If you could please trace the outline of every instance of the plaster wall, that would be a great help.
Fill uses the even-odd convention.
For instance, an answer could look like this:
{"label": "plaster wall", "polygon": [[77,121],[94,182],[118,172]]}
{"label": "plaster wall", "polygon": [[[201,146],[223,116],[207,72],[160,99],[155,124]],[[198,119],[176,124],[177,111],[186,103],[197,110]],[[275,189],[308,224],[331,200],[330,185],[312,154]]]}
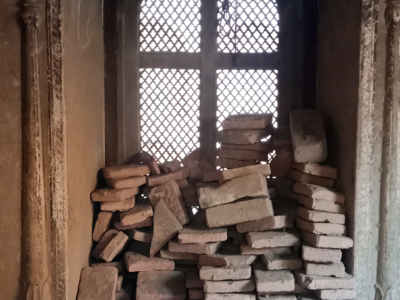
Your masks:
{"label": "plaster wall", "polygon": [[102,1],[94,0],[65,0],[64,5],[64,45],[65,49],[64,66],[64,85],[66,105],[67,161],[69,220],[68,228],[69,232],[68,251],[68,299],[75,299],[80,276],[81,268],[88,265],[92,241],[91,237],[93,209],[90,199],[90,193],[96,188],[97,178],[96,174],[104,165],[104,61],[102,15]]}

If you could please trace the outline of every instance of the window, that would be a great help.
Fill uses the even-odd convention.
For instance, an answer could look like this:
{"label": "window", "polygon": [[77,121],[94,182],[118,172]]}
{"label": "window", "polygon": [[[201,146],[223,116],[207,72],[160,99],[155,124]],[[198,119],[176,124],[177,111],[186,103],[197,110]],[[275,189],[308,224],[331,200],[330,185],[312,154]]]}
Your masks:
{"label": "window", "polygon": [[280,18],[277,1],[270,0],[142,0],[139,17],[138,70],[138,101],[140,105],[141,148],[152,154],[161,162],[174,159],[181,159],[199,146],[208,157],[213,158],[216,142],[216,131],[221,129],[220,124],[229,114],[250,113],[273,113],[274,117],[273,126],[278,125],[278,108],[281,104],[280,93],[281,87],[281,64],[284,59],[280,52],[281,46]]}

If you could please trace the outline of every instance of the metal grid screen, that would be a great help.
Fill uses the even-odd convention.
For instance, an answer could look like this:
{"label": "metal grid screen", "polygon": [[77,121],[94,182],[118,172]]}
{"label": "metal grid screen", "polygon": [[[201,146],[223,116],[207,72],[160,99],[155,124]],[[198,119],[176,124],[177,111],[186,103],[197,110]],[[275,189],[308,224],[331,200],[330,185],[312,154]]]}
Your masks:
{"label": "metal grid screen", "polygon": [[277,98],[278,94],[277,81],[278,70],[217,70],[217,129],[222,131],[221,122],[227,117],[232,114],[268,113],[274,113],[273,126],[277,127]]}
{"label": "metal grid screen", "polygon": [[140,51],[145,51],[149,52],[154,51],[177,52],[200,52],[200,0],[181,1],[179,0],[144,0],[141,6],[140,23]]}
{"label": "metal grid screen", "polygon": [[278,40],[279,27],[278,23],[279,19],[277,4],[275,0],[218,0],[218,51],[226,53],[235,53],[240,52],[245,53],[276,52],[278,49],[279,38]]}
{"label": "metal grid screen", "polygon": [[165,69],[140,69],[141,129],[141,145],[143,150],[153,155],[161,163],[175,159],[181,160],[193,150],[199,147],[199,101],[200,70]]}

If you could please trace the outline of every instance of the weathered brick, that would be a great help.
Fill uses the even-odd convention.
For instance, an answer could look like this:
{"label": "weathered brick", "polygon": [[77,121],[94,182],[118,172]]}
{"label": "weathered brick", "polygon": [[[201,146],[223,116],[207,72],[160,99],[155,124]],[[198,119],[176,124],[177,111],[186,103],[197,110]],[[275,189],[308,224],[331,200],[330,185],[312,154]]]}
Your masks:
{"label": "weathered brick", "polygon": [[118,274],[118,270],[114,267],[109,267],[97,268],[87,267],[82,269],[77,298],[77,300],[106,300],[115,299],[115,291],[117,282]]}
{"label": "weathered brick", "polygon": [[125,260],[126,268],[128,272],[157,271],[163,271],[174,270],[175,264],[173,260],[164,259],[162,258],[152,257],[150,258],[143,255],[132,252],[125,252]]}
{"label": "weathered brick", "polygon": [[292,250],[291,249],[290,247],[286,247],[266,248],[261,248],[255,249],[257,248],[252,248],[246,243],[240,244],[240,250],[242,255],[261,255],[270,253],[285,254],[290,254]]}
{"label": "weathered brick", "polygon": [[221,143],[221,148],[224,149],[228,149],[245,150],[256,151],[260,152],[269,153],[273,152],[274,148],[273,144],[269,141],[263,142],[265,141],[261,141],[254,144],[243,145],[237,144],[231,144]]}
{"label": "weathered brick", "polygon": [[219,281],[224,280],[239,280],[250,279],[251,275],[251,266],[230,266],[220,267],[204,266],[200,268],[199,273],[200,279],[203,280]]}
{"label": "weathered brick", "polygon": [[293,180],[307,183],[320,186],[331,188],[334,184],[334,180],[329,178],[321,177],[308,174],[300,172],[296,170],[291,170],[289,173],[288,178],[292,179]]}
{"label": "weathered brick", "polygon": [[251,160],[264,161],[268,161],[268,153],[255,151],[247,150],[226,149],[218,149],[217,152],[217,156],[221,158],[240,160]]}
{"label": "weathered brick", "polygon": [[206,243],[224,241],[228,239],[227,232],[227,228],[216,228],[214,229],[204,228],[193,226],[188,227],[184,227],[178,234],[178,243]]}
{"label": "weathered brick", "polygon": [[135,205],[135,197],[132,197],[132,198],[125,200],[117,202],[101,202],[100,207],[101,210],[104,211],[109,211],[113,212],[120,211],[126,211],[132,209]]}
{"label": "weathered brick", "polygon": [[305,196],[301,195],[299,195],[298,202],[299,200],[299,204],[303,205],[308,208],[313,210],[322,211],[340,214],[344,214],[345,213],[345,209],[343,205],[342,204],[338,204],[331,201],[321,200],[309,198]]}
{"label": "weathered brick", "polygon": [[352,275],[347,274],[342,278],[326,277],[310,275],[307,275],[296,271],[295,273],[296,281],[306,288],[312,290],[336,289],[355,289],[355,280]]}
{"label": "weathered brick", "polygon": [[310,232],[310,233],[327,235],[338,236],[342,236],[346,234],[346,226],[340,224],[322,223],[309,222],[297,217],[296,219],[296,223],[297,227],[303,230]]}
{"label": "weathered brick", "polygon": [[94,191],[96,192],[91,193],[91,197],[92,201],[97,202],[118,202],[126,200],[131,198],[135,196],[138,192],[138,187],[133,187],[135,188],[117,190],[106,188],[108,189],[101,189]]}
{"label": "weathered brick", "polygon": [[245,160],[241,161],[241,160],[228,159],[217,157],[215,160],[215,165],[219,166],[219,167],[228,169],[239,168],[249,166],[256,165],[260,164],[257,161],[253,160]]}
{"label": "weathered brick", "polygon": [[174,161],[165,162],[161,164],[159,164],[160,171],[164,173],[171,173],[177,171],[180,167],[181,169],[181,162],[177,160],[172,160]]}
{"label": "weathered brick", "polygon": [[342,251],[337,249],[327,249],[311,247],[303,244],[302,249],[302,256],[303,260],[308,261],[320,263],[336,263],[341,261],[342,255]]}
{"label": "weathered brick", "polygon": [[343,194],[341,194],[335,190],[333,189],[328,188],[312,184],[310,184],[302,182],[296,182],[294,186],[293,187],[293,191],[295,192],[313,199],[330,201],[343,204],[345,202],[345,198]]}
{"label": "weathered brick", "polygon": [[269,231],[265,232],[250,232],[246,234],[246,238],[249,246],[253,248],[265,248],[286,247],[290,247],[295,246],[300,244],[300,239],[297,233],[288,231],[283,232],[275,231]]}
{"label": "weathered brick", "polygon": [[297,215],[303,219],[310,222],[315,222],[322,223],[326,222],[334,224],[345,224],[345,215],[343,214],[324,212],[312,210],[307,209],[303,207],[298,207],[297,211]]}
{"label": "weathered brick", "polygon": [[217,140],[222,143],[233,144],[254,144],[259,141],[266,137],[270,136],[273,130],[272,125],[262,129],[253,129],[231,130],[223,130],[217,132]]}
{"label": "weathered brick", "polygon": [[149,217],[144,220],[138,223],[137,223],[130,225],[121,225],[123,224],[119,221],[120,222],[114,222],[114,227],[119,230],[127,230],[131,229],[138,228],[148,227],[153,225],[153,217]]}
{"label": "weathered brick", "polygon": [[179,271],[157,271],[155,272],[139,272],[137,280],[136,300],[184,300],[186,297],[185,276],[183,272]]}
{"label": "weathered brick", "polygon": [[242,223],[236,225],[236,228],[239,233],[254,232],[272,230],[280,229],[285,228],[293,228],[293,217],[289,216],[269,216],[259,220]]}
{"label": "weathered brick", "polygon": [[216,252],[222,246],[221,242],[210,243],[200,244],[186,244],[170,241],[168,245],[168,247],[169,251],[174,252],[192,253],[197,254],[212,254]]}
{"label": "weathered brick", "polygon": [[352,248],[353,246],[353,241],[351,238],[342,236],[330,236],[318,235],[304,231],[302,231],[301,234],[302,238],[304,241],[312,246],[320,248],[346,249]]}
{"label": "weathered brick", "polygon": [[199,260],[199,254],[187,253],[176,252],[172,252],[168,250],[164,249],[161,249],[159,253],[161,258],[176,260],[191,260],[195,261]]}
{"label": "weathered brick", "polygon": [[271,174],[273,177],[282,178],[286,178],[291,170],[292,165],[293,161],[293,155],[292,151],[290,147],[282,147],[284,148],[280,148],[276,149],[276,154],[270,163],[271,170]]}
{"label": "weathered brick", "polygon": [[110,212],[100,212],[98,215],[92,237],[93,241],[99,242],[103,236],[106,231],[110,228],[112,220],[113,214]]}
{"label": "weathered brick", "polygon": [[295,254],[284,255],[280,254],[272,253],[267,253],[269,254],[264,254],[260,257],[266,266],[268,270],[298,270],[302,268],[303,264],[303,263],[302,259]]}
{"label": "weathered brick", "polygon": [[188,168],[190,169],[190,178],[193,179],[202,179],[204,173],[210,171],[215,170],[215,165],[214,165],[207,160],[207,159],[202,153],[200,149],[196,149],[186,156],[182,161],[183,165]]}
{"label": "weathered brick", "polygon": [[233,266],[252,265],[255,261],[257,257],[256,255],[235,255],[227,254],[215,253],[213,254],[205,255],[201,255],[198,262],[199,266],[211,266],[218,267],[229,266]]}
{"label": "weathered brick", "polygon": [[273,209],[272,204],[270,199],[266,198],[258,198],[254,199],[236,202],[218,206],[214,207],[207,208],[205,212],[206,214],[206,218],[207,226],[211,228],[227,226],[257,220],[269,216],[273,216]]}
{"label": "weathered brick", "polygon": [[146,184],[151,187],[153,187],[161,185],[170,181],[176,181],[180,180],[185,179],[189,176],[190,172],[191,171],[187,168],[183,167],[176,171],[171,173],[155,175],[146,177]]}
{"label": "weathered brick", "polygon": [[232,115],[228,117],[222,121],[221,125],[224,130],[239,129],[261,129],[266,127],[272,123],[273,114],[240,114],[238,115]]}
{"label": "weathered brick", "polygon": [[114,166],[108,167],[104,167],[102,170],[103,176],[107,179],[111,179],[124,178],[131,177],[144,176],[149,174],[150,173],[150,169],[147,165],[131,164],[129,165]]}
{"label": "weathered brick", "polygon": [[114,229],[111,229],[106,232],[105,232],[103,236],[92,252],[92,256],[98,259],[101,259],[100,255],[113,238],[119,233],[119,231]]}
{"label": "weathered brick", "polygon": [[204,281],[204,286],[203,286],[205,294],[206,293],[239,293],[250,292],[254,291],[255,288],[254,279],[248,279],[246,280],[239,280],[229,281],[231,280],[223,281]]}
{"label": "weathered brick", "polygon": [[204,299],[207,300],[256,300],[256,296],[254,294],[242,293],[226,293],[222,294],[214,293],[206,293]]}
{"label": "weathered brick", "polygon": [[334,168],[327,165],[323,165],[312,163],[296,163],[292,165],[293,169],[294,169],[307,174],[323,177],[334,179],[336,179],[338,174],[338,170]]}
{"label": "weathered brick", "polygon": [[339,289],[337,290],[316,290],[315,293],[320,299],[325,300],[334,300],[357,299],[356,289]]}
{"label": "weathered brick", "polygon": [[122,212],[120,212],[120,221],[123,226],[126,226],[138,223],[143,221],[149,217],[153,216],[153,210],[150,204],[147,200],[141,199],[136,202],[135,207],[130,210]]}
{"label": "weathered brick", "polygon": [[294,290],[294,277],[291,271],[284,270],[272,271],[267,270],[265,265],[259,264],[254,266],[254,273],[256,284],[256,289],[259,294],[267,293],[284,292],[290,292]]}
{"label": "weathered brick", "polygon": [[259,173],[263,175],[263,176],[267,176],[271,174],[270,166],[267,164],[258,164],[260,165],[249,166],[245,167],[226,170],[219,172],[219,183],[222,184],[226,181],[236,178]]}
{"label": "weathered brick", "polygon": [[160,172],[159,166],[156,160],[153,156],[148,153],[144,151],[142,151],[134,155],[130,158],[130,161],[134,163],[141,163],[146,165],[149,167],[151,176],[152,175],[156,175],[161,173]]}
{"label": "weathered brick", "polygon": [[121,261],[116,261],[114,262],[104,262],[91,264],[91,267],[113,267],[117,268],[119,274],[124,272],[125,270],[125,264]]}
{"label": "weathered brick", "polygon": [[138,187],[145,184],[146,182],[146,177],[142,176],[141,176],[136,177],[121,178],[115,179],[108,179],[107,182],[108,185],[115,189],[126,189],[131,188]]}
{"label": "weathered brick", "polygon": [[100,254],[99,257],[107,262],[111,262],[122,250],[125,246],[129,238],[127,235],[122,232],[118,232],[107,245]]}
{"label": "weathered brick", "polygon": [[305,266],[304,270],[307,275],[325,276],[344,277],[345,275],[345,268],[343,263],[341,262],[324,264],[318,263],[305,262]]}
{"label": "weathered brick", "polygon": [[127,235],[134,240],[146,243],[151,243],[153,236],[153,228],[151,227],[143,227],[145,228],[141,228],[131,229],[127,231],[126,232]]}

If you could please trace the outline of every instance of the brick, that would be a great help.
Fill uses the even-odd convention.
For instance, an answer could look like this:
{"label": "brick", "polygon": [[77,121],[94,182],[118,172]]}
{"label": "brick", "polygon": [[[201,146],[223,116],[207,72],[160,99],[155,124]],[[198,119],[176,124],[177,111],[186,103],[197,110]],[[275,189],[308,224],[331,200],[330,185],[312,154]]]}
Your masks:
{"label": "brick", "polygon": [[287,147],[282,147],[284,148],[280,148],[276,149],[276,154],[270,163],[271,170],[271,174],[273,177],[282,178],[286,178],[291,170],[293,161],[293,154],[291,148]]}
{"label": "brick", "polygon": [[297,217],[296,219],[296,223],[297,227],[303,230],[310,232],[310,233],[327,235],[336,236],[342,236],[346,235],[346,226],[340,224],[320,223],[309,222]]}
{"label": "brick", "polygon": [[273,114],[240,114],[238,115],[232,115],[228,117],[222,121],[221,125],[224,130],[239,129],[261,129],[266,127],[272,123]]}
{"label": "brick", "polygon": [[138,223],[143,221],[149,217],[153,216],[153,210],[150,204],[147,200],[141,199],[136,202],[135,207],[130,210],[122,212],[120,212],[120,221],[123,226],[126,226]]}
{"label": "brick", "polygon": [[[217,170],[213,170],[203,173],[203,182],[214,182],[219,180],[219,178],[221,171]],[[197,190],[196,193],[197,195]]]}
{"label": "brick", "polygon": [[319,290],[315,291],[315,293],[320,299],[327,300],[332,300],[351,299],[357,299],[356,289],[342,289],[340,290]]}
{"label": "brick", "polygon": [[218,206],[214,207],[207,208],[205,212],[206,216],[206,220],[207,226],[211,228],[227,226],[257,220],[269,216],[273,216],[273,209],[272,204],[270,199],[266,198],[255,198],[257,199],[246,200]]}
{"label": "brick", "polygon": [[135,188],[117,190],[106,188],[108,189],[103,189],[95,190],[97,191],[91,193],[91,198],[93,202],[118,202],[126,200],[131,198],[135,196],[138,192],[138,187],[133,187]]}
{"label": "brick", "polygon": [[284,292],[290,292],[294,290],[294,277],[291,271],[283,270],[274,271],[270,271],[266,269],[265,265],[259,264],[254,266],[254,273],[256,284],[256,289],[259,294],[267,293]]}
{"label": "brick", "polygon": [[256,300],[256,296],[254,294],[240,293],[235,294],[235,293],[216,294],[212,293],[206,293],[204,299],[207,300]]}
{"label": "brick", "polygon": [[82,268],[77,298],[77,300],[104,300],[115,299],[115,291],[117,282],[118,274],[117,269],[113,267],[95,268],[90,267]]}
{"label": "brick", "polygon": [[186,178],[185,179],[177,180],[176,181],[176,182],[178,185],[180,189],[187,187],[189,184]]}
{"label": "brick", "polygon": [[232,130],[223,130],[217,132],[217,138],[218,142],[222,143],[233,144],[254,144],[262,139],[271,135],[273,129],[271,125],[267,127],[262,129],[254,129]]}
{"label": "brick", "polygon": [[181,193],[184,198],[192,197],[193,196],[197,196],[197,190],[196,186],[192,185],[189,185],[188,187],[181,189]]}
{"label": "brick", "polygon": [[327,147],[326,138],[323,121],[321,113],[311,110],[297,110],[290,112],[290,127],[292,144],[294,152],[294,161],[301,163],[312,162],[317,163],[325,161],[327,157]]}
{"label": "brick", "polygon": [[161,164],[159,164],[160,171],[164,173],[171,173],[177,171],[180,167],[181,169],[181,162],[177,160],[173,160],[173,161],[166,162]]}
{"label": "brick", "polygon": [[180,169],[174,172],[166,174],[163,174],[151,176],[146,177],[146,183],[148,186],[153,187],[161,185],[170,181],[176,181],[180,180],[185,179],[189,176],[190,170],[187,168],[180,168]]}
{"label": "brick", "polygon": [[303,262],[301,258],[300,258],[295,254],[284,255],[280,254],[272,253],[267,253],[269,254],[264,254],[260,257],[266,266],[268,270],[298,270],[302,268],[303,266]]}
{"label": "brick", "polygon": [[345,202],[345,198],[343,194],[341,194],[335,190],[333,189],[328,188],[312,184],[310,184],[302,182],[296,182],[296,183],[293,187],[293,191],[295,192],[313,199],[331,201],[337,203],[343,204]]}
{"label": "brick", "polygon": [[204,228],[193,226],[188,227],[184,227],[178,234],[178,243],[209,243],[213,242],[226,241],[228,237],[226,228],[216,228],[214,229]]}
{"label": "brick", "polygon": [[272,143],[275,148],[286,147],[291,147],[292,145],[290,128],[287,126],[278,126],[280,127],[274,129],[272,136]]}
{"label": "brick", "polygon": [[257,248],[252,248],[248,245],[244,243],[241,246],[240,244],[241,254],[244,255],[262,255],[271,253],[282,254],[290,254],[291,252],[291,248],[289,247],[285,247],[265,248],[261,248],[255,249]]}
{"label": "brick", "polygon": [[198,208],[199,204],[199,200],[198,196],[194,196],[186,198],[183,199],[186,207],[190,207],[197,206]]}
{"label": "brick", "polygon": [[322,223],[327,222],[333,224],[345,224],[345,215],[343,214],[324,212],[312,210],[307,209],[303,207],[298,207],[297,211],[297,215],[303,219],[307,221],[312,222]]}
{"label": "brick", "polygon": [[230,169],[244,167],[249,166],[256,165],[260,164],[257,161],[253,160],[246,160],[242,161],[238,160],[221,158],[217,157],[215,160],[215,165],[216,165],[222,168]]}
{"label": "brick", "polygon": [[135,163],[141,163],[146,165],[149,167],[151,176],[152,175],[156,175],[161,173],[160,172],[159,166],[156,160],[153,156],[148,153],[144,151],[142,151],[132,156],[134,157],[132,157],[130,160]]}
{"label": "brick", "polygon": [[199,271],[196,269],[192,270],[189,270],[185,272],[186,274],[186,287],[189,288],[201,288],[203,287],[203,283],[199,276]]}
{"label": "brick", "polygon": [[259,300],[297,300],[296,296],[294,295],[265,295],[267,296],[262,296],[257,299]]}
{"label": "brick", "polygon": [[343,263],[341,262],[325,264],[317,263],[305,262],[305,266],[304,270],[307,275],[325,276],[344,277],[345,275],[345,267]]}
{"label": "brick", "polygon": [[262,176],[267,176],[271,174],[270,166],[267,164],[258,164],[260,165],[249,166],[245,167],[226,170],[219,172],[219,183],[222,184],[226,181],[236,178],[258,173],[264,175]]}
{"label": "brick", "polygon": [[118,276],[117,280],[116,289],[115,291],[117,292],[121,291],[122,288],[123,276],[119,275],[121,276]]}
{"label": "brick", "polygon": [[351,238],[342,236],[330,236],[318,235],[304,231],[302,231],[301,234],[302,238],[304,241],[312,246],[319,248],[323,248],[344,249],[348,249],[353,247],[353,241]]}
{"label": "brick", "polygon": [[202,288],[197,288],[199,289],[188,289],[188,295],[190,300],[203,299],[204,297],[204,293]]}
{"label": "brick", "polygon": [[173,181],[170,181],[163,184],[153,188],[150,192],[148,197],[154,209],[158,203],[161,199],[165,201],[171,211],[182,225],[184,225],[190,222],[190,219],[183,200],[179,187],[177,183]]}
{"label": "brick", "polygon": [[152,257],[173,237],[182,229],[182,226],[175,216],[171,211],[167,205],[164,200],[160,200],[157,205],[155,211],[154,220],[153,237],[150,250],[150,256]]}
{"label": "brick", "polygon": [[144,220],[140,222],[130,225],[122,225],[122,223],[120,222],[114,222],[114,227],[119,230],[127,230],[131,229],[138,228],[148,227],[153,225],[153,217],[149,217]]}
{"label": "brick", "polygon": [[109,211],[113,212],[120,211],[126,211],[132,209],[135,205],[135,197],[132,197],[132,198],[125,200],[117,202],[101,202],[100,207],[101,210],[104,211]]}
{"label": "brick", "polygon": [[221,143],[220,145],[222,149],[226,149],[243,150],[256,151],[265,153],[269,153],[273,152],[274,148],[271,142],[270,141],[264,142],[265,141],[261,141],[254,144],[242,145]]}
{"label": "brick", "polygon": [[288,231],[283,232],[275,231],[268,231],[266,232],[250,232],[246,234],[246,238],[249,246],[253,248],[265,248],[286,247],[290,247],[300,245],[300,239],[297,233]]}
{"label": "brick", "polygon": [[312,163],[296,163],[291,167],[294,169],[307,174],[323,177],[334,179],[336,179],[338,175],[338,170],[334,168],[327,165],[323,165]]}
{"label": "brick", "polygon": [[132,177],[116,179],[108,179],[107,182],[108,185],[115,189],[126,189],[131,188],[138,187],[145,184],[146,182],[146,177],[142,176],[137,176],[139,177]]}
{"label": "brick", "polygon": [[329,178],[320,177],[300,172],[296,170],[291,170],[289,173],[288,178],[292,179],[293,180],[311,184],[330,188],[334,186],[334,180]]}
{"label": "brick", "polygon": [[137,280],[136,300],[184,300],[186,297],[185,276],[183,272],[179,271],[158,271],[156,272],[139,272]]}
{"label": "brick", "polygon": [[341,250],[333,249],[324,249],[312,247],[303,244],[302,249],[302,256],[303,260],[312,262],[323,263],[337,263],[341,261],[342,256],[342,252]]}
{"label": "brick", "polygon": [[132,252],[125,252],[125,260],[126,268],[128,272],[140,272],[147,271],[145,272],[154,271],[163,271],[174,270],[175,264],[173,260],[164,259],[162,258],[152,257],[150,258],[143,255]]}
{"label": "brick", "polygon": [[293,217],[287,216],[269,216],[259,220],[242,223],[236,225],[236,228],[239,233],[255,232],[262,231],[273,230],[285,228],[293,228]]}
{"label": "brick", "polygon": [[229,266],[233,266],[252,265],[255,261],[257,257],[256,255],[231,255],[227,254],[213,253],[215,254],[205,255],[201,255],[198,262],[199,266],[211,266],[218,267]]}
{"label": "brick", "polygon": [[164,249],[161,249],[159,253],[161,258],[176,260],[191,260],[195,261],[199,260],[199,254],[187,253],[176,252],[172,252],[168,250]]}
{"label": "brick", "polygon": [[114,229],[111,229],[106,232],[105,233],[101,239],[92,252],[92,256],[98,259],[101,259],[100,255],[113,238],[119,233],[119,231]]}
{"label": "brick", "polygon": [[188,168],[190,169],[190,178],[193,179],[200,179],[202,178],[204,173],[210,171],[215,170],[215,165],[214,165],[207,160],[207,159],[203,154],[200,149],[196,149],[186,156],[182,161],[183,165]]}
{"label": "brick", "polygon": [[342,204],[338,204],[331,201],[321,200],[309,198],[305,196],[301,195],[300,194],[298,199],[299,203],[307,208],[314,210],[328,212],[340,214],[344,214],[345,213],[345,209],[343,205]]}
{"label": "brick", "polygon": [[198,188],[198,191],[200,207],[204,209],[210,207],[219,205],[229,203],[242,198],[247,197],[268,197],[268,189],[266,180],[264,176],[258,173],[232,179],[220,186],[218,185],[213,185],[206,187],[202,187]]}
{"label": "brick", "polygon": [[205,294],[206,293],[238,293],[251,292],[255,290],[255,288],[254,279],[246,279],[248,280],[222,281],[204,281],[204,286],[203,286]]}
{"label": "brick", "polygon": [[347,274],[342,278],[327,277],[308,275],[295,271],[296,282],[297,282],[304,287],[310,290],[338,289],[355,289],[355,280],[352,275]]}
{"label": "brick", "polygon": [[117,268],[119,274],[125,271],[125,264],[121,261],[117,261],[113,262],[104,262],[91,264],[91,267],[113,267]]}
{"label": "brick", "polygon": [[131,229],[126,232],[127,235],[134,240],[146,243],[151,243],[153,236],[153,228],[151,227],[143,227],[145,228],[141,228]]}
{"label": "brick", "polygon": [[169,251],[174,252],[192,253],[197,254],[212,254],[216,252],[222,246],[221,242],[210,243],[200,244],[186,244],[170,241],[168,245],[168,247]]}
{"label": "brick", "polygon": [[219,281],[224,280],[239,280],[250,279],[251,275],[251,266],[230,266],[220,267],[204,266],[200,268],[199,273],[200,279],[203,280]]}
{"label": "brick", "polygon": [[107,262],[111,262],[122,250],[125,246],[129,238],[127,235],[122,232],[118,232],[118,234],[114,236],[104,249],[100,254],[99,257]]}
{"label": "brick", "polygon": [[146,165],[131,164],[129,165],[114,166],[108,167],[104,167],[102,170],[103,176],[107,179],[111,179],[124,178],[131,177],[144,176],[149,174],[150,170],[148,166]]}
{"label": "brick", "polygon": [[251,160],[264,161],[268,161],[268,153],[255,151],[247,150],[226,149],[218,149],[217,152],[217,156],[221,158],[229,159],[242,160]]}
{"label": "brick", "polygon": [[103,236],[106,231],[110,228],[112,220],[113,214],[110,212],[100,212],[98,215],[92,237],[93,241],[99,242]]}

